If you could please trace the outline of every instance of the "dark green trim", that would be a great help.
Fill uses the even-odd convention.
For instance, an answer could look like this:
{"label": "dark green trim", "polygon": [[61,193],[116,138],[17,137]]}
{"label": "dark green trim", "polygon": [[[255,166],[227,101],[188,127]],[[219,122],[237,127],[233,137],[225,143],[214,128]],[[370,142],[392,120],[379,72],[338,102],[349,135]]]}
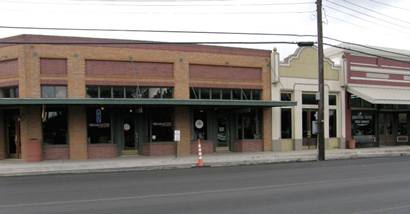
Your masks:
{"label": "dark green trim", "polygon": [[45,104],[50,105],[149,105],[176,106],[212,106],[235,107],[272,107],[295,106],[297,102],[285,101],[276,101],[254,100],[210,100],[190,99],[186,100],[174,99],[135,99],[119,98],[115,99],[109,98],[0,98],[0,105],[41,105]]}

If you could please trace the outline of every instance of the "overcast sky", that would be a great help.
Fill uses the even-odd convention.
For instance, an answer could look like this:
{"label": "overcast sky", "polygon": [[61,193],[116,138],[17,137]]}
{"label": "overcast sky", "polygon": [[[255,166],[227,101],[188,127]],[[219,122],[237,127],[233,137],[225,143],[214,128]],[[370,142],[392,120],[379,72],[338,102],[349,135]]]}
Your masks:
{"label": "overcast sky", "polygon": [[[215,0],[211,1],[185,0],[82,0],[0,0],[0,25],[11,26],[94,28],[175,30],[253,32],[310,34],[316,34],[315,0]],[[323,0],[324,8],[324,32],[326,36],[357,43],[394,48],[410,49],[410,18],[410,1],[400,0]],[[0,29],[0,37],[4,37],[22,34],[43,34],[111,38],[122,38],[139,40],[180,41],[188,42],[196,41],[308,41],[316,38],[280,37],[268,36],[206,35],[150,33],[102,32],[72,31],[24,30]],[[292,53],[296,47],[295,45],[236,45],[235,46],[267,49],[278,48],[282,58]]]}

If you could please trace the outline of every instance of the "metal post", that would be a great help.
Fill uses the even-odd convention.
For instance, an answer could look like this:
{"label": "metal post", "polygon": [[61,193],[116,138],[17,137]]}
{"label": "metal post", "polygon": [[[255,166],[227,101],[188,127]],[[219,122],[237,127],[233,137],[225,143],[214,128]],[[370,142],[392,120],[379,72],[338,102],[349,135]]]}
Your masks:
{"label": "metal post", "polygon": [[317,20],[318,54],[318,75],[319,97],[319,101],[318,124],[318,160],[325,160],[325,156],[324,127],[324,75],[323,56],[324,58],[323,49],[323,32],[322,25],[322,0],[316,0],[317,12]]}

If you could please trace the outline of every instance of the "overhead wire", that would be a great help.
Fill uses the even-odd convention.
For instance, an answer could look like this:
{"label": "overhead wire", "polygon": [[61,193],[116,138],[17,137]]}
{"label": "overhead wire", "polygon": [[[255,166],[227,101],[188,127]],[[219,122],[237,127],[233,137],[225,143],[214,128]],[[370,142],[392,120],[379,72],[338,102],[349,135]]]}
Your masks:
{"label": "overhead wire", "polygon": [[381,5],[397,9],[403,10],[409,12],[410,12],[410,9],[405,8],[396,6],[397,5],[392,5],[384,2],[382,1],[372,0],[368,0],[375,3]]}
{"label": "overhead wire", "polygon": [[399,21],[403,23],[410,24],[410,22],[409,22],[405,20],[394,17],[380,12],[376,10],[371,9],[367,7],[365,7],[356,3],[351,2],[348,0],[342,0],[345,2],[354,6],[362,9],[365,10],[369,11],[382,16],[387,17],[393,20]]}
{"label": "overhead wire", "polygon": [[329,5],[325,5],[325,8],[327,8],[334,11],[338,12],[360,20],[360,21],[364,21],[376,25],[380,26],[381,25],[388,27],[394,30],[403,34],[410,35],[410,32],[406,31],[403,31],[402,28],[399,28],[395,26],[391,26],[383,23],[379,23],[375,21],[367,19],[364,19],[364,18],[352,13],[346,12],[338,9],[334,7]]}
{"label": "overhead wire", "polygon": [[402,28],[409,29],[408,27],[403,25],[388,21],[375,16],[371,15],[368,14],[358,10],[350,8],[347,6],[337,3],[332,0],[326,0],[326,2],[328,2],[332,4],[340,7],[345,9],[356,13],[364,16],[369,17],[376,20],[393,25],[397,27]]}
{"label": "overhead wire", "polygon": [[[18,29],[41,30],[48,30],[71,31],[97,31],[124,32],[135,32],[158,33],[166,33],[189,34],[203,34],[226,35],[236,35],[259,36],[273,36],[296,37],[315,37],[318,35],[312,34],[303,34],[281,33],[272,33],[250,32],[240,32],[218,31],[199,31],[177,30],[167,30],[133,29],[118,29],[96,28],[68,28],[46,27],[39,27],[17,26],[8,26],[0,25],[0,30],[1,28],[10,29]],[[388,53],[409,57],[410,55],[405,54],[374,47],[364,45],[356,43],[345,41],[332,37],[324,36],[323,38],[337,42],[347,44],[354,45]],[[174,42],[176,44],[240,44],[272,44],[272,42],[260,42],[256,43],[250,42],[192,42],[180,43]],[[149,41],[124,41],[126,42],[115,42],[115,44],[121,43],[122,44],[126,44],[131,43],[136,44],[136,42],[139,44],[149,44]],[[173,42],[164,42],[163,44],[173,44]],[[298,42],[292,42],[289,44],[295,44]],[[158,43],[157,41],[152,43]]]}

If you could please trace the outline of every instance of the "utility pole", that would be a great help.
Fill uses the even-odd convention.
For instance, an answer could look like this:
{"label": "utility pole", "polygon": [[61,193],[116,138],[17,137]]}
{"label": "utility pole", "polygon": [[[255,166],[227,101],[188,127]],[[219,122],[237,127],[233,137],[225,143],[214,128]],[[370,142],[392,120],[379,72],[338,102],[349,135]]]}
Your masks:
{"label": "utility pole", "polygon": [[319,97],[319,101],[318,124],[318,160],[320,161],[325,160],[325,144],[324,139],[325,141],[324,134],[324,71],[323,60],[324,56],[323,51],[323,40],[322,17],[322,0],[316,0],[317,12],[317,28],[318,50],[318,77]]}

